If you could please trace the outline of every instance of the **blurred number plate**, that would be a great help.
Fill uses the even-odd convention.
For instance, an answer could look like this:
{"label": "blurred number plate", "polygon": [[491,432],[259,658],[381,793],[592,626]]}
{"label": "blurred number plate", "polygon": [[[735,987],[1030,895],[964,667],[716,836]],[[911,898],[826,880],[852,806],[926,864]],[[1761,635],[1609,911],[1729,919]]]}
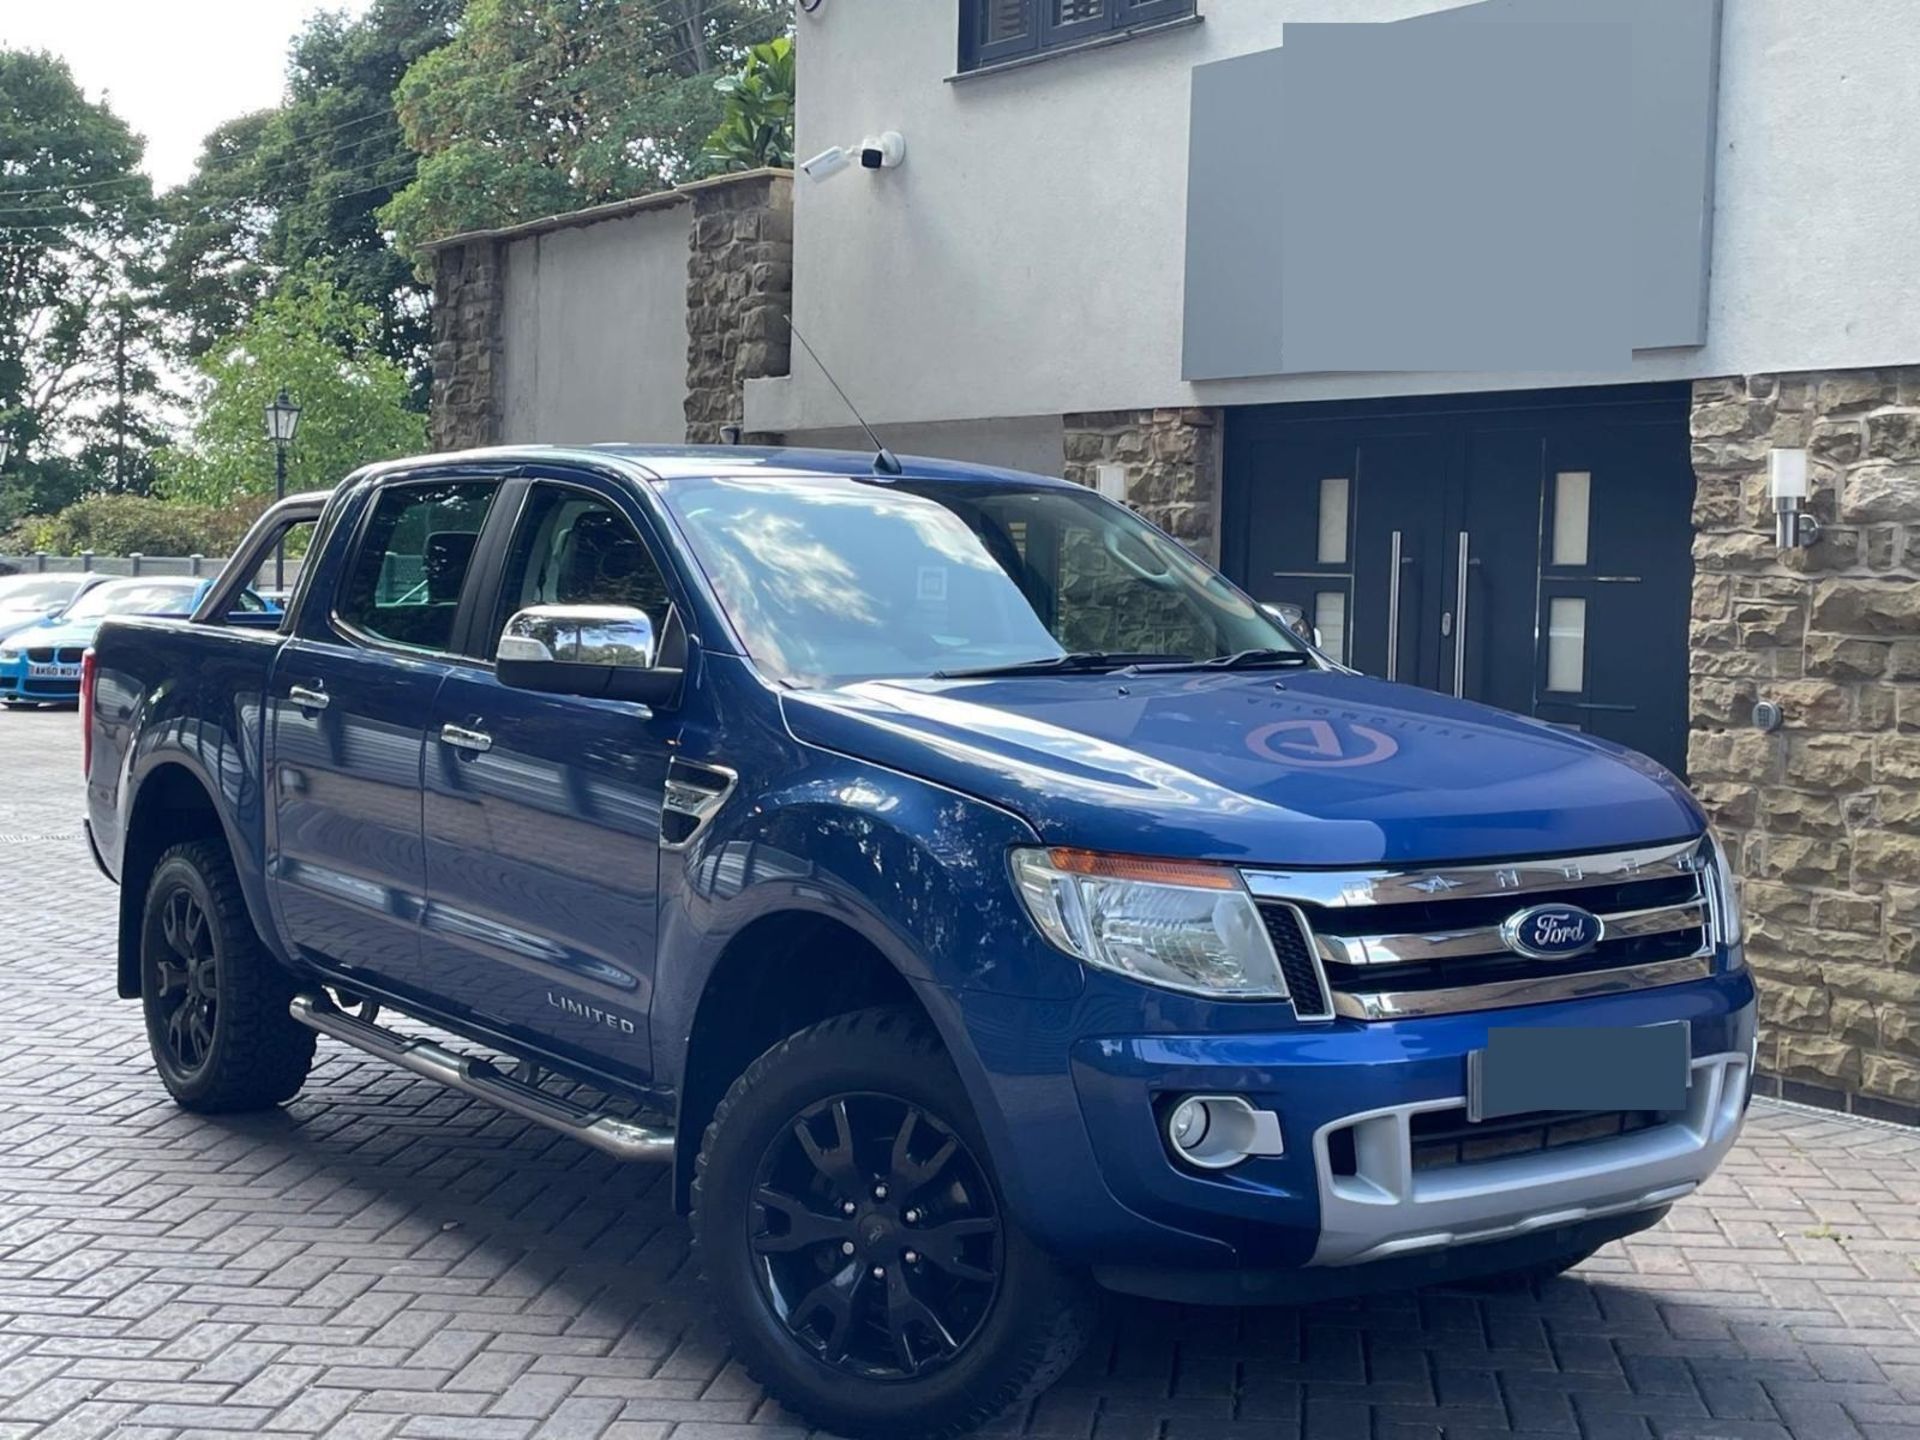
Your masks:
{"label": "blurred number plate", "polygon": [[30,662],[27,671],[29,677],[39,679],[79,679],[81,675],[81,666],[77,664],[39,663]]}
{"label": "blurred number plate", "polygon": [[1685,1021],[1642,1027],[1490,1028],[1487,1047],[1468,1056],[1468,1107],[1470,1120],[1478,1121],[1542,1111],[1683,1111],[1690,1078],[1690,1031]]}

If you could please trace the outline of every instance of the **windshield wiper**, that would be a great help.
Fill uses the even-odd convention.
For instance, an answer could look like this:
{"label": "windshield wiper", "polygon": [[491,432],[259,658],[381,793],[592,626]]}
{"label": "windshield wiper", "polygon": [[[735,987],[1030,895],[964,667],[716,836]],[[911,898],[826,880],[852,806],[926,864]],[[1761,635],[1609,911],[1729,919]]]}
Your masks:
{"label": "windshield wiper", "polygon": [[1143,662],[1131,667],[1144,672],[1161,672],[1192,669],[1234,670],[1266,667],[1301,668],[1311,664],[1311,658],[1306,652],[1272,648],[1254,648],[1206,660],[1180,659],[1165,663]]}
{"label": "windshield wiper", "polygon": [[991,666],[935,671],[931,678],[940,679],[981,678],[1051,673],[1090,673],[1141,665],[1178,664],[1184,657],[1150,652],[1141,653],[1083,651]]}

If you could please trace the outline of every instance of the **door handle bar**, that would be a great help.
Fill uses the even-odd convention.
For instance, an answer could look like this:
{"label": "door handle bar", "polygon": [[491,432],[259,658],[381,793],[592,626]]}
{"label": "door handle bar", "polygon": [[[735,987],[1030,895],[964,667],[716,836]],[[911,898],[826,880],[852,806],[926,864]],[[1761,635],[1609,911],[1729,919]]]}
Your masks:
{"label": "door handle bar", "polygon": [[304,711],[324,711],[330,703],[330,699],[325,692],[317,688],[295,685],[288,690],[288,698],[295,706]]}
{"label": "door handle bar", "polygon": [[1385,679],[1391,682],[1397,679],[1398,657],[1400,638],[1403,546],[1403,531],[1395,530],[1391,535],[1390,570],[1388,608],[1388,628]]}
{"label": "door handle bar", "polygon": [[476,753],[483,753],[491,749],[492,739],[488,734],[449,723],[444,725],[440,733],[442,743],[461,750]]}
{"label": "door handle bar", "polygon": [[1454,694],[1456,698],[1464,698],[1469,593],[1470,547],[1470,533],[1463,530],[1458,535],[1457,587],[1454,623]]}

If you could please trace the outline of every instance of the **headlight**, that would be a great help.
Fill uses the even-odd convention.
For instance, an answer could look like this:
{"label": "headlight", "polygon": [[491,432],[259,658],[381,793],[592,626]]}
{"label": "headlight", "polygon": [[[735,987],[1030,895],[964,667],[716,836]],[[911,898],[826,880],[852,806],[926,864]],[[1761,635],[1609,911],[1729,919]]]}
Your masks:
{"label": "headlight", "polygon": [[1710,828],[1706,844],[1709,862],[1706,871],[1710,905],[1714,923],[1714,939],[1717,944],[1737,951],[1744,941],[1743,919],[1737,882],[1730,863],[1726,846]]}
{"label": "headlight", "polygon": [[1165,988],[1212,997],[1277,999],[1289,994],[1276,957],[1254,902],[1235,871],[1228,867],[1194,862],[1147,859],[1058,848],[1015,850],[1011,857],[1017,891],[1035,924],[1051,943],[1089,964]]}

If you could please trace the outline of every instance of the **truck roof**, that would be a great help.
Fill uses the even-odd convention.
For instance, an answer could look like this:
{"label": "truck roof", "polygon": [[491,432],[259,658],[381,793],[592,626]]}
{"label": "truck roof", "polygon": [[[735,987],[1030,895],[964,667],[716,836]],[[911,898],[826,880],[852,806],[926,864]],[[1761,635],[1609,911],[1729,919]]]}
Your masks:
{"label": "truck roof", "polygon": [[[520,460],[549,463],[570,459],[603,464],[611,457],[651,479],[664,481],[776,473],[785,475],[866,476],[875,473],[873,452],[788,447],[608,443],[585,445],[515,445],[401,459],[372,468],[377,474],[472,460],[494,465]],[[911,455],[898,457],[903,477],[957,481],[1017,481],[1028,484],[1066,485],[1060,478],[954,460]]]}

